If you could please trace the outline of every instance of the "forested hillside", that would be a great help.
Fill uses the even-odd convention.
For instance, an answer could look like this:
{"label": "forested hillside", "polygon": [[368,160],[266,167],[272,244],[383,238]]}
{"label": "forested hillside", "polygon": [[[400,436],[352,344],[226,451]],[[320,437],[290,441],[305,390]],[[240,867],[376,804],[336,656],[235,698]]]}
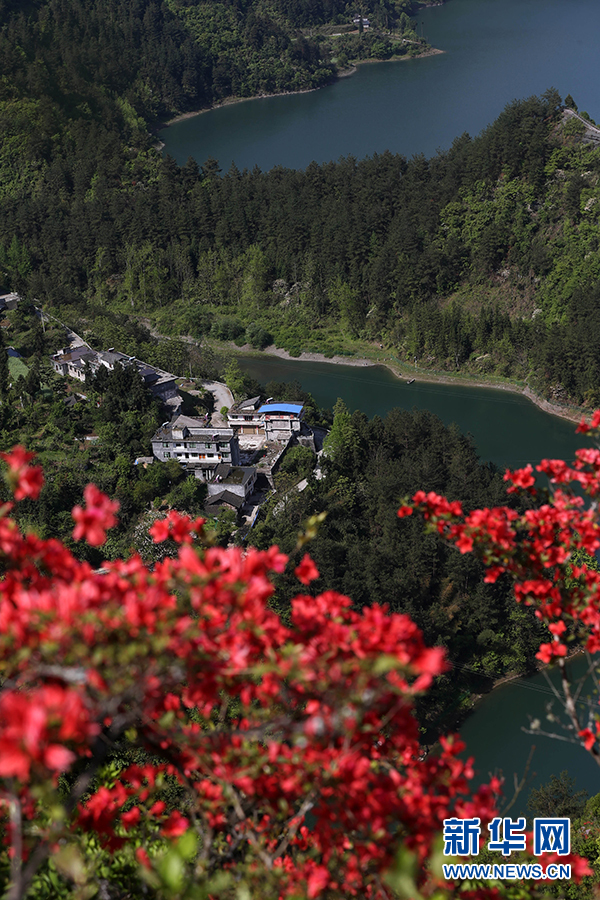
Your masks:
{"label": "forested hillside", "polygon": [[[331,80],[336,73],[334,44],[314,28],[329,23],[343,30],[352,30],[352,6],[338,0],[299,3],[276,0],[113,0],[1,0],[0,5],[0,48],[3,74],[2,99],[27,98],[57,102],[76,118],[115,116],[108,98],[116,100],[122,114],[131,121],[134,112],[149,117],[199,108],[230,96],[251,96],[262,91],[279,91],[315,88]],[[375,32],[382,28],[389,35],[411,31],[409,0],[388,0],[362,3],[364,14],[369,15]],[[49,107],[47,102],[37,111],[45,125],[44,112]]]}
{"label": "forested hillside", "polygon": [[[115,344],[114,316],[154,319],[162,331],[251,342],[260,348],[273,340],[296,354],[303,349],[346,352],[366,341],[380,342],[399,358],[444,371],[465,371],[528,380],[540,393],[589,405],[600,401],[600,342],[589,338],[598,331],[598,150],[581,142],[577,127],[561,119],[561,98],[554,92],[511,105],[479,138],[459,137],[450,150],[429,160],[385,154],[361,161],[350,159],[305,169],[221,173],[215,160],[181,166],[153,150],[147,124],[157,113],[180,110],[214,98],[214,56],[197,17],[207,11],[202,4],[120,3],[116,0],[5,3],[0,8],[2,61],[0,181],[4,215],[0,224],[0,276],[5,286],[62,309],[61,315],[89,330],[99,345]],[[343,14],[317,4],[305,21]],[[287,10],[274,5],[270,22],[277,23]],[[259,7],[236,12],[238,24]]]}

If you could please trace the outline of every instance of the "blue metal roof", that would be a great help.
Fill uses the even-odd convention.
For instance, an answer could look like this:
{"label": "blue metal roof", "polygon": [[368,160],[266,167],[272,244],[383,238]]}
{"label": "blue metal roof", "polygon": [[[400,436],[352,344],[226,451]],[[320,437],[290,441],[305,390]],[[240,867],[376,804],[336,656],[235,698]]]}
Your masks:
{"label": "blue metal roof", "polygon": [[263,413],[277,413],[275,412],[293,413],[299,415],[303,408],[303,403],[268,403],[263,405],[259,408],[258,412]]}

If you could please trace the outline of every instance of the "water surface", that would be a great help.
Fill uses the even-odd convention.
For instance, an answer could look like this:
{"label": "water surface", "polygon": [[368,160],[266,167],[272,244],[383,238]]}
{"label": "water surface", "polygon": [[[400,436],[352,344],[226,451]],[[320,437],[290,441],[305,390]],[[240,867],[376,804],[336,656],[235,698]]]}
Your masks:
{"label": "water surface", "polygon": [[433,156],[438,149],[447,149],[456,137],[466,131],[475,136],[514,99],[539,94],[553,86],[564,96],[568,93],[594,118],[600,118],[600,67],[598,49],[600,29],[600,3],[593,0],[463,0],[449,0],[444,6],[421,10],[417,18],[428,42],[445,51],[442,55],[413,60],[361,65],[356,74],[315,92],[250,101],[225,107],[175,124],[160,133],[168,151],[181,164],[191,155],[201,164],[210,156],[217,158],[225,172],[234,160],[238,168],[258,166],[265,171],[277,165],[301,169],[313,160],[323,162],[351,154],[358,158],[388,150],[410,156],[417,153]]}
{"label": "water surface", "polygon": [[304,389],[310,392],[320,406],[332,409],[338,397],[343,399],[351,411],[358,409],[370,416],[383,416],[394,407],[427,409],[435,413],[447,424],[456,423],[462,432],[472,434],[481,459],[492,461],[501,467],[515,467],[538,462],[544,457],[573,459],[575,450],[585,444],[585,438],[575,435],[575,424],[545,413],[521,395],[499,390],[419,382],[408,385],[404,379],[398,379],[385,367],[365,367],[303,362],[266,357],[239,357],[241,367],[263,384],[270,380],[281,381],[300,381]]}

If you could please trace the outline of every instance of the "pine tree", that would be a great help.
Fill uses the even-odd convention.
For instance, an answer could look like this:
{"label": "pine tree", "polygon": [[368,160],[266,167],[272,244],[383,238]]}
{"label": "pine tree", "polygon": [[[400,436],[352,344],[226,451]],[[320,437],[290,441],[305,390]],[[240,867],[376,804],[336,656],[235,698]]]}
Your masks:
{"label": "pine tree", "polygon": [[4,343],[3,336],[0,328],[0,394],[3,398],[7,395],[10,382],[10,373],[8,359],[8,353]]}

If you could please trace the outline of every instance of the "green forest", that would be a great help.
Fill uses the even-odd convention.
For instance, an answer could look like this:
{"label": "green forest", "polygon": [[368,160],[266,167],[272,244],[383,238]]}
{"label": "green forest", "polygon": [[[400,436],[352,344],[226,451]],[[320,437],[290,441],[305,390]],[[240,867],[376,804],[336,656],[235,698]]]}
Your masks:
{"label": "green forest", "polygon": [[[252,45],[268,70],[269,48],[280,41],[279,61],[302,52],[277,89],[295,89],[298,70],[309,77],[320,26],[342,26],[353,10],[343,3],[206,3],[147,0],[30,0],[24,3],[1,0],[0,5],[0,122],[4,133],[0,153],[0,276],[3,288],[21,292],[25,306],[12,320],[12,340],[27,359],[30,373],[10,389],[2,406],[2,444],[19,436],[44,455],[51,479],[36,528],[61,521],[85,481],[93,477],[122,503],[124,522],[111,553],[123,552],[139,515],[161,494],[193,511],[202,503],[196,488],[156,469],[128,477],[132,458],[145,452],[160,414],[141,388],[114,380],[110,403],[76,405],[67,411],[44,364],[44,354],[60,346],[60,335],[42,335],[28,301],[81,331],[97,349],[114,346],[181,374],[222,375],[228,359],[212,349],[212,342],[263,347],[273,342],[295,354],[307,349],[347,353],[370,344],[381,344],[399,359],[446,372],[473,372],[526,381],[546,396],[589,406],[600,402],[600,305],[598,235],[600,155],[562,115],[562,100],[555,91],[512,104],[479,137],[460,136],[449,150],[429,160],[385,153],[360,161],[350,158],[300,171],[283,169],[221,172],[217,160],[179,165],[154,149],[153,121],[243,90],[221,82],[219,58],[233,78],[226,54]],[[317,507],[331,512],[314,550],[325,579],[363,604],[379,594],[400,598],[431,640],[452,643],[456,658],[491,677],[511,667],[527,665],[535,639],[525,646],[519,621],[506,625],[505,594],[492,599],[498,627],[480,628],[465,598],[479,608],[492,602],[466,562],[437,560],[441,551],[425,540],[416,552],[398,549],[418,541],[409,524],[398,530],[392,512],[401,495],[418,487],[448,492],[472,504],[497,502],[502,490],[497,474],[476,465],[472,445],[427,418],[417,424],[400,413],[383,423],[348,414],[349,445],[336,456],[327,481],[294,500],[285,514],[271,510],[257,533],[261,541],[284,540]],[[364,9],[381,28],[409,28],[409,3],[389,1]],[[373,574],[365,581],[352,562],[381,529],[385,539],[372,554]],[[402,444],[424,428],[431,455]],[[467,627],[446,611],[456,605],[471,622]],[[167,342],[152,337],[151,327],[173,339]],[[244,56],[240,71],[252,71],[251,57]],[[176,339],[191,334],[201,348]],[[461,471],[478,472],[467,485]],[[103,439],[85,447],[89,433]]]}
{"label": "green forest", "polygon": [[[384,419],[369,419],[361,412],[350,413],[341,400],[337,402],[332,428],[325,444],[324,479],[310,477],[306,490],[273,495],[266,512],[248,538],[263,550],[275,542],[287,553],[294,553],[300,523],[319,513],[327,514],[309,548],[321,576],[310,591],[329,588],[351,596],[358,609],[384,600],[393,611],[408,613],[422,630],[428,643],[447,647],[454,667],[449,675],[439,678],[422,721],[437,727],[441,710],[454,714],[472,690],[485,690],[505,671],[530,671],[543,633],[531,609],[516,605],[510,584],[501,581],[494,585],[483,584],[483,566],[470,556],[462,556],[440,542],[436,535],[423,536],[423,522],[416,518],[398,520],[396,513],[403,497],[412,495],[419,488],[462,501],[466,509],[504,504],[507,498],[502,475],[493,465],[479,462],[472,439],[461,434],[455,426],[446,428],[437,416],[425,411],[392,410]],[[285,616],[286,602],[297,593],[297,583],[291,572],[278,580],[277,599]]]}

